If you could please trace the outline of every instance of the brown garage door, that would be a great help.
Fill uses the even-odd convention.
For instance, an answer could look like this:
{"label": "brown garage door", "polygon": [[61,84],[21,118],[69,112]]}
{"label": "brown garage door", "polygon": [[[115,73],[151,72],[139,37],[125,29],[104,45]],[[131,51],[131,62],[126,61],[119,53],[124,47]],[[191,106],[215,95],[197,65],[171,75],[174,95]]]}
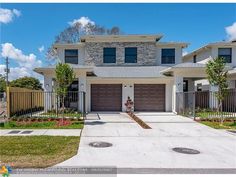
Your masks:
{"label": "brown garage door", "polygon": [[134,107],[135,111],[165,111],[165,84],[135,84],[134,87]]}
{"label": "brown garage door", "polygon": [[122,105],[122,85],[120,84],[92,84],[91,87],[91,110],[94,111],[121,111]]}

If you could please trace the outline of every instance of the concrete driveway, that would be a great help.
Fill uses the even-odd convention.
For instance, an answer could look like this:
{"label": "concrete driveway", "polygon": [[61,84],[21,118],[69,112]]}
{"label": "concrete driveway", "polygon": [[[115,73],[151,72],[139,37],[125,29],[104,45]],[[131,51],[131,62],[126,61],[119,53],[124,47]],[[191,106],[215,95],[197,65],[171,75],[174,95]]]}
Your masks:
{"label": "concrete driveway", "polygon": [[[172,173],[168,169],[199,169],[203,170],[206,169],[210,170],[215,169],[229,169],[235,172],[236,164],[236,136],[222,131],[213,129],[195,122],[190,119],[170,113],[136,113],[140,118],[149,125],[153,129],[142,129],[137,123],[132,120],[124,113],[100,113],[99,116],[96,114],[89,114],[86,123],[86,125],[83,131],[78,154],[72,158],[56,166],[113,166],[118,168],[133,169],[141,169],[140,173],[146,169],[153,169],[151,170],[146,170],[147,173],[155,173],[155,169],[167,169],[166,172]],[[195,149],[201,152],[200,154],[191,155],[178,153],[171,149],[176,147],[182,147]],[[88,144],[95,141],[105,141],[113,144],[113,146],[105,148],[98,148],[90,147]],[[214,174],[217,170],[213,170]],[[131,170],[130,173],[135,172]]]}

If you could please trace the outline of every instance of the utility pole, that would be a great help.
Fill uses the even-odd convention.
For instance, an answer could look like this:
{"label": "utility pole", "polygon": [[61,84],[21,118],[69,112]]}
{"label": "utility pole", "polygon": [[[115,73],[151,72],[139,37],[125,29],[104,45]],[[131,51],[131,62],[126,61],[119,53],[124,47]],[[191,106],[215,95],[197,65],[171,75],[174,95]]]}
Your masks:
{"label": "utility pole", "polygon": [[7,56],[6,58],[6,70],[5,68],[6,76],[6,93],[5,91],[6,97],[6,106],[7,118],[9,118],[9,97],[8,99],[9,96],[9,92],[8,94],[9,90],[8,88],[9,84],[9,77],[8,76],[10,71],[9,68],[9,61]]}
{"label": "utility pole", "polygon": [[6,87],[10,86],[9,85],[8,75],[9,73],[9,61],[7,56],[6,59],[6,72],[5,70],[6,74]]}

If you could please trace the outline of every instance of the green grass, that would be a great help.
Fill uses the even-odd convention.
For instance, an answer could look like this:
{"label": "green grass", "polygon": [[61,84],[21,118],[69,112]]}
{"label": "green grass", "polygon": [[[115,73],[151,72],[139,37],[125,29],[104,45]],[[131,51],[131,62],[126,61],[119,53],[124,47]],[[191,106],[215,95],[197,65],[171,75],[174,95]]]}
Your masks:
{"label": "green grass", "polygon": [[[206,119],[210,117],[210,118],[214,118],[215,115],[217,119],[218,118],[221,116],[221,113],[214,111],[216,112],[210,111],[208,112],[197,112],[196,115],[198,117]],[[235,115],[233,113],[227,112],[223,112],[223,114],[222,112],[223,116],[228,117],[232,117]]]}
{"label": "green grass", "polygon": [[64,161],[72,157],[77,154],[79,143],[80,137],[48,136],[0,136],[0,153],[1,163],[11,164],[13,168],[42,168],[52,166],[59,163]]}
{"label": "green grass", "polygon": [[220,125],[219,122],[205,121],[201,121],[199,122],[205,125],[209,126],[216,129],[236,129],[236,122],[224,122],[223,125]]}
{"label": "green grass", "polygon": [[36,122],[26,123],[14,121],[10,121],[5,123],[0,124],[0,129],[82,129],[84,125],[83,121],[72,121],[71,124],[72,125],[58,126],[56,121],[46,122]]}

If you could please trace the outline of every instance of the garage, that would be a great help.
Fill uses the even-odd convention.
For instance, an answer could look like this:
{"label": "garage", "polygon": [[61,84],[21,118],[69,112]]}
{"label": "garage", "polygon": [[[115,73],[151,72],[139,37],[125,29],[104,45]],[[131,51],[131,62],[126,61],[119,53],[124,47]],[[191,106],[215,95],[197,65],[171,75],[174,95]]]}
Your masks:
{"label": "garage", "polygon": [[160,111],[165,111],[165,84],[135,84],[134,87],[134,110],[137,111],[157,111],[162,112]]}
{"label": "garage", "polygon": [[94,111],[121,111],[122,107],[122,85],[120,84],[91,84],[91,110]]}

